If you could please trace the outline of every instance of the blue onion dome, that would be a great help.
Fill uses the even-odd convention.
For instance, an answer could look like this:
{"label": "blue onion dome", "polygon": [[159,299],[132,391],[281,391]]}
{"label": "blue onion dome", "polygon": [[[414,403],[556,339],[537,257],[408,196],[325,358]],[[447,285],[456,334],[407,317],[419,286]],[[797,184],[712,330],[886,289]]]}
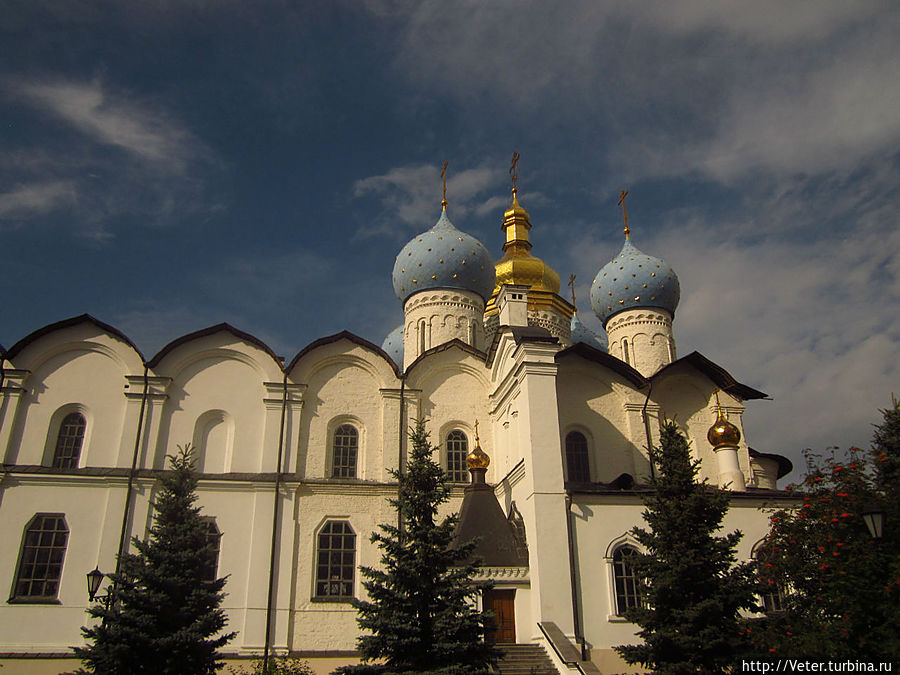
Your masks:
{"label": "blue onion dome", "polygon": [[651,307],[667,310],[673,317],[680,299],[680,286],[678,278],[673,269],[662,259],[642,253],[631,243],[630,239],[626,239],[620,253],[602,268],[594,279],[590,293],[592,308],[605,327],[609,319],[619,312],[627,309]]}
{"label": "blue onion dome", "polygon": [[404,361],[404,339],[403,332],[404,326],[401,324],[389,333],[381,345],[382,348],[394,362],[402,368]]}
{"label": "blue onion dome", "polygon": [[392,275],[394,292],[402,302],[418,291],[436,288],[449,288],[472,291],[487,300],[494,288],[495,274],[494,264],[486,247],[472,236],[460,231],[452,224],[444,210],[436,224],[430,229],[418,235],[403,247],[396,259]]}
{"label": "blue onion dome", "polygon": [[597,335],[585,326],[578,318],[577,313],[573,315],[570,323],[571,337],[572,345],[581,342],[605,352],[608,352],[608,338],[604,335]]}

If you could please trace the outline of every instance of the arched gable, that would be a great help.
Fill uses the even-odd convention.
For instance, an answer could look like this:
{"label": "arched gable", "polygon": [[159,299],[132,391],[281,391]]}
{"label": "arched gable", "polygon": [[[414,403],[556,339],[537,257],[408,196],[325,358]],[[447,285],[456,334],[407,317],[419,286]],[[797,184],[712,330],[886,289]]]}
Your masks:
{"label": "arched gable", "polygon": [[126,335],[117,329],[87,314],[77,316],[50,324],[35,331],[20,340],[5,353],[5,358],[17,368],[34,372],[48,360],[67,351],[80,351],[92,350],[104,354],[117,362],[124,374],[140,373],[143,369],[144,358],[140,351]]}
{"label": "arched gable", "polygon": [[275,381],[281,379],[282,361],[269,346],[251,334],[241,331],[226,323],[222,323],[177,338],[161,349],[148,363],[148,367],[161,376],[174,377],[187,366],[203,358],[209,358],[214,351],[221,350],[221,355],[240,360],[257,370],[259,374],[268,380]]}
{"label": "arched gable", "polygon": [[347,331],[319,339],[309,344],[295,356],[285,370],[292,381],[305,383],[314,378],[319,371],[331,365],[340,363],[359,368],[367,372],[382,388],[398,386],[401,375],[398,365],[378,346]]}
{"label": "arched gable", "polygon": [[159,433],[153,455],[153,467],[164,467],[166,454],[171,454],[175,446],[204,439],[213,442],[208,452],[201,450],[203,467],[207,472],[258,471],[270,464],[269,458],[277,452],[277,441],[271,441],[278,428],[278,410],[268,403],[273,388],[280,388],[283,377],[280,361],[263,342],[226,324],[221,324],[185,336],[170,343],[148,363],[155,375],[169,379],[166,388],[167,397],[160,414]]}

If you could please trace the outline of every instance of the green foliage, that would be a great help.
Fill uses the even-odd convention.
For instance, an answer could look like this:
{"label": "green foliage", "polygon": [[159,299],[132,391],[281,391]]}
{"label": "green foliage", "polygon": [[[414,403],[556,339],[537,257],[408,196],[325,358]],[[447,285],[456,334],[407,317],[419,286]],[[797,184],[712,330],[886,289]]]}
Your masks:
{"label": "green foliage", "polygon": [[307,661],[287,656],[277,657],[272,656],[264,668],[264,660],[260,658],[255,659],[251,662],[249,670],[244,668],[229,667],[229,672],[233,675],[313,675],[314,672]]}
{"label": "green foliage", "polygon": [[220,634],[226,623],[224,611],[218,607],[224,597],[225,578],[206,582],[204,576],[214,549],[208,542],[205,525],[196,502],[197,475],[193,470],[192,449],[188,446],[168,458],[171,470],[161,477],[161,489],[154,503],[155,517],[147,541],[132,540],[138,553],[122,555],[118,574],[112,574],[107,599],[100,598],[89,610],[89,615],[102,622],[81,630],[89,645],[74,650],[88,672],[108,674],[212,675],[221,664],[217,650],[234,637],[235,633]]}
{"label": "green foliage", "polygon": [[[453,540],[456,516],[435,523],[439,505],[449,500],[449,490],[443,470],[432,458],[434,447],[430,444],[423,420],[417,420],[410,434],[412,448],[406,474],[392,473],[399,483],[398,497],[390,502],[398,512],[404,527],[385,524],[371,538],[382,549],[381,568],[362,567],[363,584],[371,600],[356,602],[359,626],[366,632],[357,642],[365,664],[342,668],[341,672],[362,675],[369,673],[443,673],[452,674],[485,673],[496,660],[499,652],[482,640],[490,617],[474,608],[479,589],[471,580],[478,564],[463,563],[473,552],[474,542],[454,549]],[[367,662],[379,661],[384,665]]]}
{"label": "green foliage", "polygon": [[735,549],[741,537],[739,532],[716,536],[728,507],[728,494],[697,480],[699,462],[691,460],[688,444],[673,422],[667,422],[662,431],[660,447],[650,452],[659,474],[651,482],[655,492],[646,499],[643,517],[650,529],[635,528],[632,533],[647,552],[636,557],[635,570],[641,581],[642,606],[627,610],[624,616],[641,627],[637,635],[643,640],[642,644],[614,647],[627,663],[644,665],[657,673],[729,673],[749,646],[742,630],[741,611],[755,609],[755,587],[751,565],[737,563]]}
{"label": "green foliage", "polygon": [[[770,531],[758,551],[759,578],[766,587],[782,590],[782,610],[760,621],[753,638],[761,649],[774,654],[802,658],[900,660],[900,540],[898,502],[900,491],[900,414],[896,400],[892,409],[882,411],[885,422],[877,428],[870,453],[852,447],[842,458],[825,458],[807,453],[809,469],[803,483],[796,487],[803,503],[796,509],[784,509],[772,513]],[[862,512],[873,505],[886,510],[884,539],[873,540],[861,517]]]}

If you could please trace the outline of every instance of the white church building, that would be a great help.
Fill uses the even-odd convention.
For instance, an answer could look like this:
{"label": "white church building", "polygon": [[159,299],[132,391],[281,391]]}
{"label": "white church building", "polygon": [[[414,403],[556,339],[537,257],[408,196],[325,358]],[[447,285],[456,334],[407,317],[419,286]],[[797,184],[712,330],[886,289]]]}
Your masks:
{"label": "white church building", "polygon": [[636,628],[621,615],[636,600],[628,556],[639,546],[628,533],[640,520],[652,466],[646,448],[657,441],[662,419],[676,419],[701,463],[702,476],[732,493],[725,529],[743,531],[739,554],[747,560],[769,524],[761,507],[789,497],[775,487],[791,462],[748,447],[741,419],[746,402],[766,397],[699,353],[678,354],[672,326],[681,291],[676,273],[662,259],[638,251],[627,234],[621,252],[600,269],[591,287],[591,303],[609,338],[593,335],[578,320],[575,306],[560,294],[560,275],[531,253],[530,218],[513,191],[512,203],[503,215],[503,256],[495,263],[484,245],[450,223],[445,200],[437,223],[411,240],[397,255],[392,280],[406,319],[380,346],[347,332],[316,339],[287,362],[254,337],[224,323],[178,338],[149,359],[118,329],[85,314],[41,328],[1,352],[0,390],[0,580],[9,590],[0,608],[0,663],[4,673],[57,673],[75,668],[70,646],[82,643],[80,627],[89,621],[86,572],[113,572],[118,552],[148,532],[159,475],[177,445],[194,444],[201,474],[198,499],[218,547],[217,576],[228,575],[224,607],[237,636],[224,651],[236,656],[260,653],[265,646],[307,657],[320,673],[353,660],[358,628],[351,600],[362,596],[358,565],[377,565],[381,553],[368,539],[378,524],[397,520],[387,500],[397,493],[390,471],[403,471],[408,453],[407,429],[415,418],[424,418],[454,488],[448,511],[460,509],[469,479],[465,460],[477,445],[491,458],[485,479],[511,533],[488,542],[482,576],[495,582],[482,600],[498,616],[497,642],[541,643],[561,672],[622,672],[612,646],[632,642]]}

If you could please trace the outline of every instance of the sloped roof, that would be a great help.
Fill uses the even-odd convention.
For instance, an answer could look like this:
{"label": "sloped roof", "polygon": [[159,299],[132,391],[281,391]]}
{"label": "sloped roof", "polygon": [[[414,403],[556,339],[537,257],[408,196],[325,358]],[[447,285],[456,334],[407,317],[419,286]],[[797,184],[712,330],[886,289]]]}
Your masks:
{"label": "sloped roof", "polygon": [[695,351],[667,365],[655,373],[650,379],[654,381],[662,377],[673,369],[682,364],[688,364],[705,375],[717,385],[721,390],[742,400],[759,399],[769,398],[767,394],[739,382],[723,368],[708,359],[698,352]]}
{"label": "sloped roof", "polygon": [[646,387],[650,381],[632,367],[619,359],[587,344],[579,342],[558,352],[555,357],[557,362],[571,355],[576,355],[599,364],[612,370],[639,388]]}
{"label": "sloped roof", "polygon": [[450,349],[455,347],[474,356],[481,361],[485,361],[487,357],[486,354],[457,338],[454,339],[432,348],[424,352],[412,362],[406,370],[408,376],[416,366],[425,359],[430,356]]}
{"label": "sloped roof", "polygon": [[31,333],[17,342],[6,354],[6,358],[12,359],[31,344],[41,338],[54,332],[85,323],[90,324],[122,341],[134,350],[144,363],[145,359],[141,352],[129,337],[116,328],[86,313],[81,315],[62,320],[43,327]]}
{"label": "sloped roof", "polygon": [[302,349],[291,361],[287,367],[285,372],[291,372],[298,362],[306,355],[317,348],[343,340],[347,340],[372,352],[384,359],[390,365],[397,378],[401,377],[401,372],[399,367],[381,347],[348,331],[345,330],[338,333],[315,340]]}
{"label": "sloped roof", "polygon": [[476,539],[476,546],[470,559],[478,559],[483,566],[498,567],[528,566],[527,549],[515,531],[514,527],[504,514],[491,486],[483,482],[470,484],[466,487],[454,538],[454,544],[459,546]]}
{"label": "sloped roof", "polygon": [[268,345],[261,340],[226,323],[220,323],[185,335],[170,342],[157,353],[147,364],[150,368],[154,368],[170,353],[179,347],[195,340],[222,332],[226,332],[238,339],[253,345],[259,348],[270,356],[278,365],[280,370],[283,366],[283,362]]}
{"label": "sloped roof", "polygon": [[778,465],[778,473],[777,478],[779,479],[791,472],[793,469],[793,464],[789,458],[778,454],[770,453],[762,453],[752,448],[748,448],[750,456],[765,459],[769,459],[775,461]]}

